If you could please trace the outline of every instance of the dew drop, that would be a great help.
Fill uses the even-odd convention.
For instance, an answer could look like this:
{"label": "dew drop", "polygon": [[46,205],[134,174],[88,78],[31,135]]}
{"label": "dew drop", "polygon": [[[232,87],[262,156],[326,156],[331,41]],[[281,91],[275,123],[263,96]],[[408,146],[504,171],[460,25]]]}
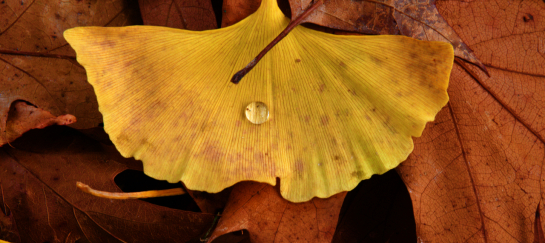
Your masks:
{"label": "dew drop", "polygon": [[261,124],[267,121],[269,117],[269,111],[267,107],[264,103],[260,102],[253,102],[247,106],[245,110],[245,113],[248,120],[254,124]]}

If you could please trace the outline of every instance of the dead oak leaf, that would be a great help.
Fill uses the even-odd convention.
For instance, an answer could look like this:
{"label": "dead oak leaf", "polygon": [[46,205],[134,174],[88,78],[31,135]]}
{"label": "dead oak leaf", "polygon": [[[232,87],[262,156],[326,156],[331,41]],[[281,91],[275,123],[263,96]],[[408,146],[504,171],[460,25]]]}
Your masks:
{"label": "dead oak leaf", "polygon": [[224,0],[222,7],[222,18],[221,27],[224,28],[232,25],[236,23],[245,18],[256,11],[260,7],[261,1],[257,0]]}
{"label": "dead oak leaf", "polygon": [[254,182],[240,182],[233,187],[229,200],[216,228],[209,240],[209,243],[219,236],[228,233],[245,229],[249,231],[251,241],[255,243],[272,242],[331,242],[337,225],[338,217],[346,192],[343,192],[326,199],[315,198],[307,202],[301,203],[293,203],[286,200],[279,194],[278,188],[266,184]]}
{"label": "dead oak leaf", "polygon": [[133,19],[136,12],[133,5],[128,5],[126,1],[120,0],[103,2],[89,1],[68,2],[60,1],[52,1],[46,2],[5,0],[0,2],[0,137],[6,141],[6,123],[10,108],[14,101],[21,100],[31,103],[40,108],[57,116],[64,114],[72,114],[78,118],[78,122],[70,126],[77,128],[88,128],[97,126],[102,120],[92,87],[87,83],[84,69],[75,62],[75,53],[67,44],[62,34],[65,29],[75,26],[88,25],[118,26],[139,23]]}
{"label": "dead oak leaf", "polygon": [[181,29],[196,30],[200,30],[215,29],[217,24],[214,12],[210,1],[200,0],[194,0],[190,1],[186,0],[138,0],[139,5],[143,21],[145,25],[163,26]]}
{"label": "dead oak leaf", "polygon": [[139,162],[121,157],[113,147],[103,145],[82,135],[73,129],[65,127],[51,127],[27,133],[13,143],[13,147],[25,149],[17,149],[6,146],[0,147],[0,205],[8,209],[16,227],[21,242],[74,242],[78,241],[103,242],[185,242],[190,239],[197,238],[209,228],[215,215],[172,209],[155,205],[139,200],[109,200],[93,196],[80,191],[75,187],[76,181],[83,181],[100,190],[121,192],[113,180],[117,174],[129,168],[138,167]]}
{"label": "dead oak leaf", "polygon": [[[450,102],[438,115],[435,122],[429,124],[422,137],[415,140],[415,150],[398,169],[410,192],[413,202],[418,236],[425,242],[443,241],[458,242],[530,242],[534,238],[535,212],[544,197],[545,176],[543,172],[545,153],[545,104],[542,99],[545,94],[545,49],[543,45],[545,38],[545,3],[541,1],[516,1],[493,0],[468,2],[448,1],[438,2],[438,9],[489,70],[489,77],[477,68],[458,60],[454,66],[449,89]],[[543,216],[543,206],[540,212]]]}

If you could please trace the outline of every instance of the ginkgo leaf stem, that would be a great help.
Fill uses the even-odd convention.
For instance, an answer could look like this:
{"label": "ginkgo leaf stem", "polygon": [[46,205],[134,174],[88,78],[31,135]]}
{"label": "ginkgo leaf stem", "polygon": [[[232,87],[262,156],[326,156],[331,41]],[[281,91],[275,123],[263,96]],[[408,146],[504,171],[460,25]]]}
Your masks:
{"label": "ginkgo leaf stem", "polygon": [[89,186],[81,182],[77,182],[76,185],[82,191],[97,197],[112,199],[128,199],[149,198],[170,196],[181,195],[187,193],[181,188],[177,188],[162,190],[155,190],[139,192],[125,193],[118,193],[101,191],[93,189]]}
{"label": "ginkgo leaf stem", "polygon": [[304,20],[317,8],[323,4],[323,0],[318,0],[309,7],[300,15],[296,19],[292,20],[288,26],[272,41],[245,67],[233,75],[231,82],[237,85],[243,77],[263,58],[266,53],[270,50],[279,42],[290,32]]}

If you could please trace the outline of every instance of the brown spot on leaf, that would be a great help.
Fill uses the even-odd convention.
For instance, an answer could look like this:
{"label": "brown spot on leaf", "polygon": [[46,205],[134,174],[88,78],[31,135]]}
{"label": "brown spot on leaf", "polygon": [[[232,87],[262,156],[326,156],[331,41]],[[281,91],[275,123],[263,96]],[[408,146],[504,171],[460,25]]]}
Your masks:
{"label": "brown spot on leaf", "polygon": [[295,164],[295,170],[297,173],[298,174],[302,174],[304,170],[304,164],[301,159],[298,159]]}
{"label": "brown spot on leaf", "polygon": [[356,178],[360,179],[364,177],[364,175],[363,171],[355,171],[351,173],[352,178],[353,177],[357,177]]}
{"label": "brown spot on leaf", "polygon": [[325,115],[321,117],[321,122],[323,126],[327,126],[329,123],[329,116],[327,115]]}
{"label": "brown spot on leaf", "polygon": [[[128,61],[124,63],[124,67],[126,68],[132,65],[134,62],[135,61],[132,60]],[[115,44],[114,45],[115,47]]]}
{"label": "brown spot on leaf", "polygon": [[264,153],[260,152],[255,152],[254,155],[254,159],[256,163],[261,163],[262,165],[265,161],[265,157]]}
{"label": "brown spot on leaf", "polygon": [[372,55],[370,55],[370,58],[371,62],[372,62],[379,66],[383,64],[383,60],[380,59]]}
{"label": "brown spot on leaf", "polygon": [[301,62],[301,60],[299,59],[295,59],[296,64],[297,63]]}
{"label": "brown spot on leaf", "polygon": [[213,161],[219,162],[222,157],[224,156],[224,154],[217,146],[211,145],[207,145],[203,151],[202,153],[204,154],[206,160]]}
{"label": "brown spot on leaf", "polygon": [[103,41],[102,41],[98,43],[99,45],[104,47],[107,48],[113,48],[117,45],[116,44],[114,41],[110,40],[105,40]]}
{"label": "brown spot on leaf", "polygon": [[325,88],[325,84],[321,83],[323,84],[320,84],[319,89],[318,88],[319,93],[322,93],[323,92]]}

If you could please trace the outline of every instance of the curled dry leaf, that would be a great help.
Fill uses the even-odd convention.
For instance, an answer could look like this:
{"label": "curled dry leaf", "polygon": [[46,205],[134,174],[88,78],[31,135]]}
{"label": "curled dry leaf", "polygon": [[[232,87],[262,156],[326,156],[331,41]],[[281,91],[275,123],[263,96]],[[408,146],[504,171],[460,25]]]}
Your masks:
{"label": "curled dry leaf", "polygon": [[78,118],[78,122],[69,126],[77,128],[88,128],[97,126],[102,120],[92,87],[87,83],[84,69],[75,62],[75,54],[63,38],[62,34],[64,30],[75,26],[88,25],[111,26],[119,26],[138,23],[134,18],[136,12],[133,5],[128,5],[127,1],[117,0],[104,2],[100,1],[41,2],[33,1],[4,0],[0,2],[0,68],[1,72],[0,85],[0,133],[6,133],[6,124],[8,113],[13,102],[17,100],[27,101],[46,111],[50,112],[55,116],[66,114],[72,114]]}
{"label": "curled dry leaf", "polygon": [[152,25],[169,27],[181,29],[196,30],[204,30],[217,28],[216,18],[210,0],[194,0],[190,1],[184,0],[138,0],[139,6],[143,21],[145,25]]}
{"label": "curled dry leaf", "polygon": [[[105,129],[122,155],[143,160],[145,173],[155,178],[175,182],[182,181],[189,189],[217,192],[240,181],[251,180],[275,184],[277,176],[282,180],[280,191],[284,198],[294,202],[308,201],[314,196],[323,198],[353,188],[362,180],[396,167],[412,150],[412,136],[420,136],[425,125],[448,100],[446,89],[453,59],[452,46],[442,42],[425,42],[401,36],[337,36],[315,31],[299,26],[268,53],[240,85],[233,85],[229,81],[233,74],[244,66],[287,26],[289,21],[278,8],[275,0],[266,0],[255,14],[228,28],[199,32],[148,26],[117,28],[86,27],[67,30],[65,36],[78,53],[78,61],[86,68],[90,84],[94,85],[105,123]],[[269,110],[269,121],[257,126],[245,118],[244,111],[248,104],[258,101],[265,103]]]}
{"label": "curled dry leaf", "polygon": [[[76,181],[83,181],[100,190],[116,192],[120,192],[113,179],[117,174],[140,162],[122,158],[113,147],[104,145],[83,136],[75,130],[65,127],[50,127],[45,129],[30,131],[13,143],[13,147],[26,149],[17,149],[6,146],[0,147],[0,201],[10,210],[10,214],[16,224],[20,242],[75,242],[79,240],[83,242],[183,242],[193,238],[197,238],[209,228],[215,215],[184,211],[158,206],[139,200],[110,200],[96,197],[79,191],[76,186]],[[0,220],[4,219],[0,211]]]}
{"label": "curled dry leaf", "polygon": [[338,217],[346,192],[343,192],[326,199],[315,198],[307,202],[301,203],[295,203],[289,202],[282,198],[278,191],[278,186],[274,187],[266,184],[254,182],[241,182],[234,186],[229,200],[217,226],[209,241],[211,242],[220,235],[244,229],[249,231],[251,241],[255,243],[274,242],[331,242],[337,225]]}
{"label": "curled dry leaf", "polygon": [[530,242],[534,237],[534,226],[535,210],[544,197],[545,179],[544,169],[545,147],[545,104],[543,100],[545,93],[545,1],[521,1],[492,0],[470,2],[448,1],[438,2],[438,10],[474,51],[490,72],[488,77],[477,68],[458,60],[453,70],[449,89],[450,103],[438,114],[435,123],[429,124],[422,137],[415,140],[415,150],[398,169],[410,191],[413,202],[418,235],[425,242],[445,241],[456,242]]}
{"label": "curled dry leaf", "polygon": [[76,117],[69,114],[56,117],[49,112],[39,108],[37,108],[22,101],[15,101],[12,106],[8,114],[8,118],[6,124],[6,131],[0,135],[0,146],[13,141],[24,133],[31,129],[39,129],[53,125],[68,125],[76,122]]}
{"label": "curled dry leaf", "polygon": [[[439,13],[435,5],[435,0],[416,1],[408,0],[376,0],[371,1],[367,0],[360,1],[344,0],[331,0],[327,2],[312,15],[307,18],[306,22],[341,30],[352,31],[368,34],[399,34],[422,40],[435,41],[444,41],[453,45],[455,55],[478,66],[484,70],[486,69],[468,46],[462,40],[454,30]],[[290,0],[292,18],[302,13],[312,1],[308,0]]]}

